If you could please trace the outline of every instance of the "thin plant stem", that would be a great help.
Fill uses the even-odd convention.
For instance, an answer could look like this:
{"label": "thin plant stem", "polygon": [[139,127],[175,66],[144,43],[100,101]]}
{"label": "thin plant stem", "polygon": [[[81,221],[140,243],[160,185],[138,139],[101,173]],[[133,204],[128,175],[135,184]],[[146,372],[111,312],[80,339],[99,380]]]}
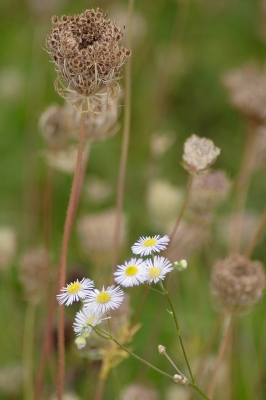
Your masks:
{"label": "thin plant stem", "polygon": [[[82,159],[82,153],[84,137],[84,129],[86,114],[84,111],[81,115],[78,151],[76,166],[67,212],[64,229],[60,262],[59,269],[58,290],[65,285],[66,275],[67,256],[67,252],[73,221],[73,216],[75,209],[75,205],[78,188],[79,179],[81,171]],[[63,305],[59,307],[58,335],[58,354],[59,358],[58,369],[58,393],[58,400],[62,400],[63,392],[64,378],[65,360],[64,337],[64,307]]]}
{"label": "thin plant stem", "polygon": [[177,371],[183,378],[184,376],[184,375],[178,368],[174,363],[171,358],[170,358],[166,352],[163,353],[163,354],[168,360],[171,364]]}
{"label": "thin plant stem", "polygon": [[207,393],[208,397],[212,398],[213,396],[216,385],[219,370],[225,351],[228,341],[230,335],[230,331],[231,323],[232,319],[231,316],[227,316],[226,321],[225,319],[225,324],[223,336],[221,341],[220,344],[216,361],[214,368],[214,369]]}
{"label": "thin plant stem", "polygon": [[266,223],[266,206],[261,216],[254,233],[249,242],[244,254],[247,258],[250,258],[258,241],[260,236],[263,231],[264,227]]}
{"label": "thin plant stem", "polygon": [[[183,342],[180,329],[175,311],[173,307],[173,305],[169,296],[167,292],[165,292],[165,295],[167,299],[171,309],[175,324],[178,335],[179,340],[182,350],[189,372],[193,385],[195,382],[190,365],[187,357]],[[162,281],[161,283],[163,290],[164,288]]]}
{"label": "thin plant stem", "polygon": [[26,310],[23,343],[23,396],[24,400],[32,400],[34,393],[33,365],[34,343],[34,328],[35,322],[36,306],[29,303],[28,302]]}
{"label": "thin plant stem", "polygon": [[104,392],[105,385],[106,381],[106,379],[102,379],[99,375],[97,387],[96,390],[96,392],[94,400],[102,400]]}
{"label": "thin plant stem", "polygon": [[[125,177],[127,163],[130,132],[131,108],[131,56],[127,62],[125,66],[125,103],[124,118],[123,127],[124,125],[123,134],[123,138],[119,172],[117,192],[116,217],[114,229],[114,235],[113,258],[112,269],[114,273],[117,266],[118,259],[119,241],[120,230],[121,222],[121,217],[124,197]],[[133,12],[134,0],[129,0],[128,13],[128,27],[127,44],[127,48],[131,49],[131,43],[132,21]]]}
{"label": "thin plant stem", "polygon": [[[106,335],[109,336],[109,340],[111,340],[115,343],[126,352],[131,356],[139,361],[143,363],[154,370],[158,372],[164,376],[171,379],[171,380],[175,380],[173,376],[166,373],[148,362],[130,351],[119,342],[112,336],[105,332]],[[210,400],[197,386],[195,383],[188,382],[188,385],[192,387],[202,395],[206,400]],[[97,334],[98,333],[97,331],[98,329],[96,328],[95,330]],[[103,331],[103,329],[100,330]]]}
{"label": "thin plant stem", "polygon": [[178,216],[174,227],[172,232],[170,236],[170,240],[167,251],[169,251],[170,248],[172,244],[180,223],[183,216],[188,203],[191,189],[193,180],[193,176],[191,175],[189,175],[189,177],[186,194],[181,208]]}

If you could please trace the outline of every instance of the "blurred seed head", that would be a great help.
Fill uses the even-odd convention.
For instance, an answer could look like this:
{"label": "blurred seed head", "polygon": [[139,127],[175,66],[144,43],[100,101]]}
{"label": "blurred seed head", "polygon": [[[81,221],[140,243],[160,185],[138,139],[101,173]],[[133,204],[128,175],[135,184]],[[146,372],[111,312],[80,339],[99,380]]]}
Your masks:
{"label": "blurred seed head", "polygon": [[123,389],[120,395],[120,400],[159,400],[159,396],[157,392],[154,390],[138,384],[132,384]]}
{"label": "blurred seed head", "polygon": [[[205,227],[194,222],[190,223],[183,220],[180,224],[173,240],[173,242],[166,255],[172,260],[187,259],[192,255],[202,250],[206,244],[210,241],[210,231]],[[168,231],[171,232],[172,228]]]}
{"label": "blurred seed head", "polygon": [[146,202],[149,214],[153,221],[154,227],[161,229],[166,230],[172,222],[177,216],[182,204],[183,198],[183,191],[173,185],[169,182],[162,180],[155,180],[150,182],[147,189]]}
{"label": "blurred seed head", "polygon": [[52,105],[46,109],[41,116],[39,122],[40,131],[43,138],[48,148],[53,151],[57,151],[63,149],[69,139],[66,128],[66,117],[64,108],[58,105]]}
{"label": "blurred seed head", "polygon": [[[236,228],[239,224],[239,215],[236,213],[230,214],[220,219],[217,231],[218,236],[221,242],[226,245],[229,243],[233,242],[235,234]],[[259,220],[259,216],[256,212],[252,211],[246,211],[243,217],[241,224],[242,227],[241,232],[241,238],[240,249],[243,250],[246,248],[257,226]]]}
{"label": "blurred seed head", "polygon": [[47,288],[48,283],[49,279],[48,272],[49,274],[49,256],[47,252],[43,249],[39,248],[34,248],[25,253],[22,257],[19,267],[19,279],[22,285],[25,299],[30,303],[34,305],[38,304],[42,299]]}
{"label": "blurred seed head", "polygon": [[173,144],[176,138],[175,132],[174,131],[162,132],[161,131],[153,134],[151,138],[150,146],[152,155],[156,158],[159,158],[168,151]]}
{"label": "blurred seed head", "polygon": [[[103,262],[109,260],[112,252],[114,241],[114,230],[116,215],[116,211],[112,209],[110,210],[87,215],[79,219],[77,226],[78,233],[83,250],[89,257],[96,261]],[[125,242],[126,238],[126,220],[125,216],[122,216],[120,233],[119,238],[119,244],[120,248]]]}
{"label": "blurred seed head", "polygon": [[[95,9],[87,10],[81,14],[77,14],[70,16],[62,15],[61,20],[56,16],[52,17],[53,28],[46,39],[46,44],[47,50],[54,62],[58,77],[55,83],[59,94],[84,111],[90,111],[92,108],[90,104],[89,98],[99,92],[106,93],[110,93],[109,89],[116,83],[120,76],[121,69],[125,61],[126,57],[130,56],[131,52],[120,45],[123,34],[121,30],[114,22],[109,19],[107,20],[101,9]],[[81,107],[77,106],[77,102],[81,102]]]}
{"label": "blurred seed head", "polygon": [[9,227],[2,227],[4,226],[0,227],[0,270],[4,270],[8,268],[12,262],[13,259],[15,255],[17,245],[16,240],[16,235],[15,230]]}
{"label": "blurred seed head", "polygon": [[84,188],[87,198],[90,203],[97,204],[101,204],[110,199],[110,198],[113,193],[112,187],[111,186],[109,182],[99,178],[95,175],[90,175],[86,181],[85,180]]}
{"label": "blurred seed head", "polygon": [[219,310],[232,314],[242,314],[250,310],[261,298],[266,282],[265,273],[261,262],[257,261],[252,261],[237,253],[232,253],[228,258],[216,261],[213,267],[211,278],[211,292],[216,305]]}
{"label": "blurred seed head", "polygon": [[48,164],[55,169],[68,174],[73,174],[75,170],[76,166],[77,154],[78,151],[76,146],[74,145],[69,145],[66,149],[55,152],[46,152],[46,159]]}
{"label": "blurred seed head", "polygon": [[0,70],[0,98],[6,101],[9,100],[14,100],[20,97],[23,92],[23,77],[22,73],[19,69],[15,67],[10,65]]}
{"label": "blurred seed head", "polygon": [[194,134],[188,138],[184,144],[183,163],[184,168],[193,175],[199,175],[208,172],[208,170],[215,161],[220,153],[220,149],[215,146],[212,140],[198,137],[198,136]]}
{"label": "blurred seed head", "polygon": [[224,202],[228,195],[231,188],[231,183],[227,177],[224,171],[217,170],[211,172],[206,175],[193,178],[189,202],[189,207],[193,210],[197,212],[208,211],[212,210],[217,207]]}
{"label": "blurred seed head", "polygon": [[[87,113],[85,123],[85,132],[84,130],[85,138],[91,143],[105,140],[115,135],[118,131],[120,127],[117,120],[121,109],[118,107],[118,103],[121,98],[121,93],[117,88],[114,89],[112,97],[109,97],[108,93],[103,93],[99,99],[95,103],[93,113]],[[79,130],[81,115],[72,105],[67,103],[65,107],[65,116],[68,127],[68,131],[76,138],[78,138],[77,134]]]}
{"label": "blurred seed head", "polygon": [[262,124],[266,119],[266,76],[265,67],[261,70],[255,63],[249,62],[241,68],[230,71],[224,76],[222,80],[225,88],[227,89],[230,103],[235,108],[242,114],[258,124]]}
{"label": "blurred seed head", "polygon": [[21,393],[22,389],[23,375],[23,370],[21,365],[13,365],[2,367],[0,369],[0,393],[6,397],[4,398],[18,398],[18,397]]}

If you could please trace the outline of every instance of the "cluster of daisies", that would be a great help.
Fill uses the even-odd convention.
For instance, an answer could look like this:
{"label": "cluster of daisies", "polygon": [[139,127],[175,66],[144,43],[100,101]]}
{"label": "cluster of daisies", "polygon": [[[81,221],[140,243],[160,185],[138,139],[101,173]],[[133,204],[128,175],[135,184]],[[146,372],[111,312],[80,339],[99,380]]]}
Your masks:
{"label": "cluster of daisies", "polygon": [[[101,291],[94,287],[94,282],[88,278],[84,278],[80,281],[78,280],[61,289],[61,294],[57,295],[57,299],[60,304],[70,305],[75,301],[81,300],[83,304],[83,308],[77,312],[73,326],[74,331],[77,335],[76,342],[78,348],[84,347],[86,343],[86,339],[95,326],[108,317],[108,311],[119,307],[123,301],[124,293],[121,289],[120,286],[130,287],[144,283],[156,283],[164,279],[166,274],[173,270],[173,266],[168,259],[154,254],[166,249],[170,239],[166,235],[162,237],[157,235],[153,237],[141,237],[131,248],[133,253],[140,256],[147,256],[152,255],[152,258],[141,259],[133,258],[129,261],[126,261],[124,265],[119,265],[114,275],[114,279],[119,286],[112,285],[106,288],[104,286]],[[102,317],[106,314],[106,318]]]}

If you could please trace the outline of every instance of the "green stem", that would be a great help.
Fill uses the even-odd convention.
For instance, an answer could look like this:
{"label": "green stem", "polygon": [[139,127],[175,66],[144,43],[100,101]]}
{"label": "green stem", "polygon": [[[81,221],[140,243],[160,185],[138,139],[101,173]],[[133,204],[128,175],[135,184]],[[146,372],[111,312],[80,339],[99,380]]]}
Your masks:
{"label": "green stem", "polygon": [[[185,359],[189,372],[193,385],[195,382],[191,369],[186,353],[183,342],[180,329],[176,315],[170,298],[167,292],[165,292],[166,297],[171,308],[172,313],[176,327],[179,339],[183,353]],[[164,291],[165,291],[163,284],[160,282],[161,285]]]}
{"label": "green stem", "polygon": [[148,289],[156,292],[160,294],[165,295],[165,292],[163,292],[154,288],[149,285],[144,283],[143,285],[147,287]]}

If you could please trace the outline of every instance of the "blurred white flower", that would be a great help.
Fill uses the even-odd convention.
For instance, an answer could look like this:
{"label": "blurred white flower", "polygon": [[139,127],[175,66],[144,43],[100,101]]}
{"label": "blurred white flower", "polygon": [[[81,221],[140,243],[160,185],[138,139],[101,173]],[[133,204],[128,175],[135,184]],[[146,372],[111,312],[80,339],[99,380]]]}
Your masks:
{"label": "blurred white flower", "polygon": [[9,267],[14,257],[16,250],[16,234],[14,230],[10,227],[6,227],[2,226],[1,228],[0,226],[0,270],[2,269],[3,270]]}

